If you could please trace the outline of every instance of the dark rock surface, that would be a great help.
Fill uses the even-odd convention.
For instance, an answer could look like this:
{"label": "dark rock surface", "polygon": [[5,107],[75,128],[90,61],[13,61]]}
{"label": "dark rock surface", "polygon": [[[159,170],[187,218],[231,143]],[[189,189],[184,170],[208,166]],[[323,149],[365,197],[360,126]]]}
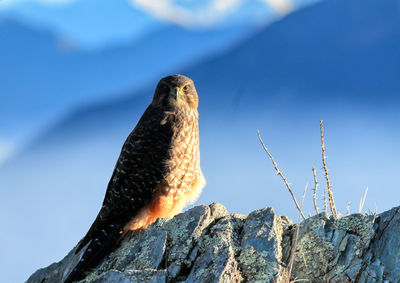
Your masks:
{"label": "dark rock surface", "polygon": [[[300,224],[297,246],[293,249],[297,227],[287,217],[276,215],[271,207],[254,211],[247,216],[227,212],[224,206],[215,203],[208,206],[197,206],[169,220],[160,219],[144,231],[125,237],[118,248],[104,259],[82,282],[125,282],[288,282],[288,270],[290,259],[294,256],[294,266],[290,275],[291,279],[305,279],[309,282],[400,282],[400,208],[396,208],[378,215],[355,214],[337,219],[330,219],[321,214],[308,218]],[[80,254],[74,256],[74,248],[63,260],[37,271],[28,279],[28,283],[62,282],[79,259]]]}

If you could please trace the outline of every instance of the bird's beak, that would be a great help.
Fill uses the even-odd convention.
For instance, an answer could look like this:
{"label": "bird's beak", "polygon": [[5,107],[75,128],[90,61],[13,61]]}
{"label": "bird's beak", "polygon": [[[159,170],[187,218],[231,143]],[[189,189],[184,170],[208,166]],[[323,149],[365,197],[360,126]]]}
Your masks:
{"label": "bird's beak", "polygon": [[179,90],[176,86],[175,88],[171,89],[170,94],[175,100],[177,100],[179,95]]}

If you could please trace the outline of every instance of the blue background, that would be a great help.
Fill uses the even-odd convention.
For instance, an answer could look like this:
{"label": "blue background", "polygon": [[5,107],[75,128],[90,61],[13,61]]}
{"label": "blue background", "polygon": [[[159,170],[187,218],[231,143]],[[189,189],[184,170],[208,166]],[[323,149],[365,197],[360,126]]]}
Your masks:
{"label": "blue background", "polygon": [[304,210],[305,214],[313,213],[311,190],[313,183],[311,167],[316,167],[319,181],[318,206],[323,209],[322,194],[325,187],[320,151],[319,120],[324,120],[327,160],[337,207],[343,216],[350,201],[351,212],[358,212],[360,198],[368,186],[368,193],[363,212],[383,211],[398,205],[399,148],[400,38],[400,1],[396,0],[256,1],[235,0],[215,1],[163,1],[168,8],[158,9],[161,2],[133,0],[91,0],[59,1],[0,0],[0,220],[1,224],[0,249],[1,282],[20,282],[26,280],[32,272],[62,258],[84,235],[97,214],[122,144],[151,100],[155,85],[162,76],[180,72],[194,79],[200,98],[200,127],[202,166],[208,184],[196,204],[222,203],[232,212],[247,214],[256,209],[271,205],[276,212],[297,219],[298,213],[283,183],[276,174],[257,138],[257,129],[300,200],[304,185],[310,184]]}

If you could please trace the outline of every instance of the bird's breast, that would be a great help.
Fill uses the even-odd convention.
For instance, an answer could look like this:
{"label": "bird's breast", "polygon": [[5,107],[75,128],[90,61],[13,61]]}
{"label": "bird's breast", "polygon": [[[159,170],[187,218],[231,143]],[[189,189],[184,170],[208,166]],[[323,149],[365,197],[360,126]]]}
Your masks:
{"label": "bird's breast", "polygon": [[202,189],[205,185],[205,181],[200,166],[199,133],[197,119],[194,124],[189,118],[181,123],[177,123],[174,127],[174,134],[169,151],[168,158],[165,162],[165,174],[163,179],[157,187],[153,196],[149,204],[145,207],[125,226],[125,230],[135,230],[146,227],[158,218],[171,218],[182,211],[185,206],[195,201],[200,194]]}

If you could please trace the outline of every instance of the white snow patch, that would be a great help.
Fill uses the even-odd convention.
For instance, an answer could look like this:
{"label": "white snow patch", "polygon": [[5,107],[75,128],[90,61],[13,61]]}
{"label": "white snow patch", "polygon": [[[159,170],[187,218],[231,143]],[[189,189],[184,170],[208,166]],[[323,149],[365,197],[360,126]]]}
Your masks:
{"label": "white snow patch", "polygon": [[[246,1],[244,0],[221,0],[203,1],[206,3],[199,8],[191,9],[183,6],[175,0],[130,0],[133,5],[138,8],[141,9],[159,19],[177,24],[183,26],[209,26],[221,21],[226,17],[239,9],[241,5]],[[271,7],[271,4],[264,0],[258,0]],[[283,10],[283,4],[279,9]],[[274,9],[277,5],[275,3]]]}
{"label": "white snow patch", "polygon": [[265,3],[272,9],[276,12],[281,15],[284,15],[289,13],[294,10],[295,7],[293,2],[290,0],[260,0]]}

